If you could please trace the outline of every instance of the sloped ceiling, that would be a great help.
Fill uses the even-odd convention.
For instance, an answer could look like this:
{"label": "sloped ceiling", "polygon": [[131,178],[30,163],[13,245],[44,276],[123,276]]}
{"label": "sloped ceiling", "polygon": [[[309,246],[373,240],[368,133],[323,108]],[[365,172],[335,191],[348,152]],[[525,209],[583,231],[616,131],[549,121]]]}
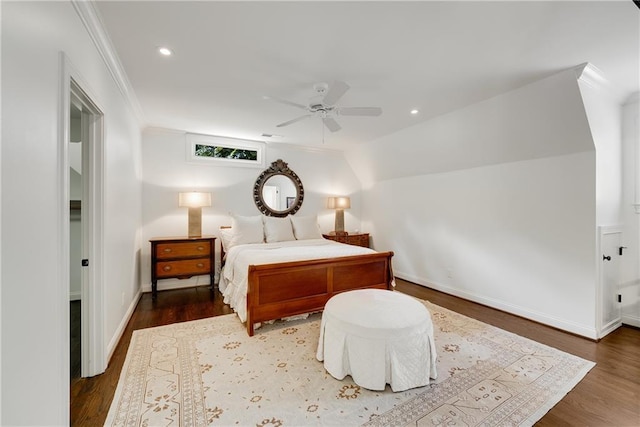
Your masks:
{"label": "sloped ceiling", "polygon": [[[408,127],[587,62],[597,66],[611,82],[620,99],[639,90],[639,11],[631,1],[513,2],[434,2],[430,1],[390,2],[216,2],[212,1],[184,2],[153,1],[127,2],[104,1],[95,3],[144,113],[146,125],[224,136],[342,149],[375,140]],[[380,106],[384,111],[380,118],[338,117],[343,129],[335,134],[322,127],[320,119],[307,119],[279,129],[275,125],[298,116],[304,111],[262,98],[269,95],[306,105],[313,94],[313,83],[345,80],[351,87],[338,104],[346,106]],[[172,57],[161,57],[156,48],[164,45],[175,51]],[[264,133],[280,135],[270,139],[260,136]],[[414,108],[421,112],[415,116],[408,113]]]}
{"label": "sloped ceiling", "polygon": [[582,68],[567,70],[517,89],[424,122],[354,148],[347,153],[347,159],[366,188],[376,182],[408,176],[440,173],[489,165],[558,156],[595,150],[594,144],[577,80]]}

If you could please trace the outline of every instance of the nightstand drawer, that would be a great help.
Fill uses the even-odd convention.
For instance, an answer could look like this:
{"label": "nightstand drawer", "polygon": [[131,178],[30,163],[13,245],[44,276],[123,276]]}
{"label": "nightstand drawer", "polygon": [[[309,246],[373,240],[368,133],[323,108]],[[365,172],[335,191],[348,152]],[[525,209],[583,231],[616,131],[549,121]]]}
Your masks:
{"label": "nightstand drawer", "polygon": [[157,262],[155,270],[157,278],[162,278],[184,276],[208,274],[211,269],[210,259],[206,258],[201,259],[195,259]]}
{"label": "nightstand drawer", "polygon": [[150,239],[151,247],[151,274],[152,296],[155,301],[157,294],[157,283],[159,279],[168,279],[172,278],[183,279],[201,275],[208,275],[211,289],[213,291],[215,272],[215,237],[209,236],[199,237],[159,237]]}
{"label": "nightstand drawer", "polygon": [[157,244],[156,255],[157,259],[172,259],[184,257],[207,256],[211,253],[211,246],[209,241],[200,241],[196,242],[179,242],[159,243]]}

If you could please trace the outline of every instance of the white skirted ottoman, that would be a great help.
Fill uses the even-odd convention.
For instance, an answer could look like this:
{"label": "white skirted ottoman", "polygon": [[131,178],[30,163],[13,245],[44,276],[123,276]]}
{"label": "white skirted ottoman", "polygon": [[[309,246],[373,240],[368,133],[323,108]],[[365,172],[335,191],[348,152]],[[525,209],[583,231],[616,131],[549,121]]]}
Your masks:
{"label": "white skirted ottoman", "polygon": [[433,326],[429,312],[421,302],[407,295],[393,291],[373,289],[365,289],[341,293],[332,297],[327,303],[323,311],[319,341],[316,358],[320,361],[324,361],[324,367],[334,378],[341,380],[347,375],[351,375],[354,382],[362,387],[373,390],[384,390],[386,384],[390,384],[392,391],[397,392],[429,384],[429,378],[437,378],[435,345],[433,337]]}

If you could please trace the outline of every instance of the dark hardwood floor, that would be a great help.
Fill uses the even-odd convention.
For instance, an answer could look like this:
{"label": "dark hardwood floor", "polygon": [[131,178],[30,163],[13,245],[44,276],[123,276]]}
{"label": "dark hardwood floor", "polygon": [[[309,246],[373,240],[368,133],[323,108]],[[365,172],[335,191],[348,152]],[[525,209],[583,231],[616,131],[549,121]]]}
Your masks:
{"label": "dark hardwood floor", "polygon": [[70,301],[70,375],[71,379],[77,378],[81,376],[81,300]]}
{"label": "dark hardwood floor", "polygon": [[[432,302],[436,304],[539,342],[598,363],[577,386],[539,421],[535,426],[599,426],[640,427],[640,329],[624,326],[610,334],[598,343],[496,310],[401,280],[397,280],[397,290]],[[115,390],[133,330],[231,313],[229,307],[224,305],[218,293],[213,302],[207,287],[186,289],[160,292],[157,302],[153,302],[149,293],[143,295],[104,374],[91,378],[76,378],[71,381],[71,422],[73,426],[94,426],[103,425]]]}

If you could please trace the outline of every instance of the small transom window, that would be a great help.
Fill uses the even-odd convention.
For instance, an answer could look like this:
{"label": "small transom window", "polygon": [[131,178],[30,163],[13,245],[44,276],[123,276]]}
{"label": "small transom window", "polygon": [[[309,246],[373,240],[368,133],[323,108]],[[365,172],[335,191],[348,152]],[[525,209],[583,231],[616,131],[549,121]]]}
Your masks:
{"label": "small transom window", "polygon": [[192,134],[188,134],[187,139],[188,159],[192,161],[205,162],[215,162],[223,164],[227,166],[249,166],[262,167],[264,163],[264,143],[255,141],[244,140],[212,136]]}

